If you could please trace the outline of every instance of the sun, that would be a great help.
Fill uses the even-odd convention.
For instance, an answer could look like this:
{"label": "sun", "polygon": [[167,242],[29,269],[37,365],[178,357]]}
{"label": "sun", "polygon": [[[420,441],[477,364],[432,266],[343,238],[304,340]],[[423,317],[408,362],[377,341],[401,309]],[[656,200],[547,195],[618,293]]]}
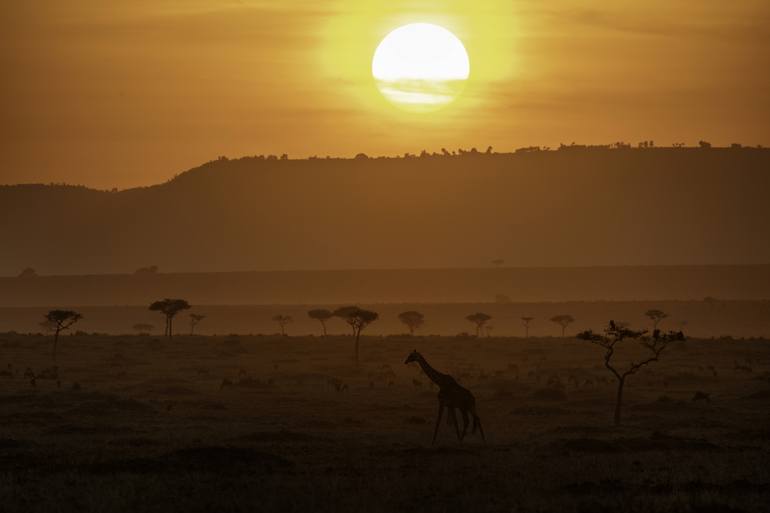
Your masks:
{"label": "sun", "polygon": [[450,31],[440,26],[427,23],[414,23],[399,27],[388,34],[379,44],[372,59],[372,74],[381,93],[389,100],[398,106],[412,111],[428,111],[437,109],[453,101],[460,93],[470,73],[470,65],[468,55],[461,41]]}

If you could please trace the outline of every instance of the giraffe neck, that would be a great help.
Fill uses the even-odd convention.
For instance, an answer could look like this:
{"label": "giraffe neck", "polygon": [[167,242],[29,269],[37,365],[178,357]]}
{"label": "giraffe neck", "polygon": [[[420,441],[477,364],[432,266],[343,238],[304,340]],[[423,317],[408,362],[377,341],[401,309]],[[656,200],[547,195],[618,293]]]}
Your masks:
{"label": "giraffe neck", "polygon": [[439,372],[430,366],[424,358],[425,357],[421,357],[418,362],[421,367],[423,371],[427,376],[433,382],[440,387],[444,385],[446,381],[447,376]]}

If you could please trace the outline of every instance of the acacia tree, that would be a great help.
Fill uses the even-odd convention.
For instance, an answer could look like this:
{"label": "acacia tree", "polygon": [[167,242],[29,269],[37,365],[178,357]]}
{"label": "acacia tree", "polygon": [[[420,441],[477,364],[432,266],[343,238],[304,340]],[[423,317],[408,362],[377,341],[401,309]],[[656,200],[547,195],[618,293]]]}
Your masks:
{"label": "acacia tree", "polygon": [[155,301],[149,306],[149,310],[161,312],[165,317],[165,330],[164,335],[171,339],[173,335],[173,318],[181,311],[191,308],[191,305],[186,300],[180,299],[166,299]]}
{"label": "acacia tree", "polygon": [[653,324],[653,330],[657,329],[660,322],[664,319],[668,317],[668,314],[658,309],[650,309],[645,312],[645,316],[649,318]]}
{"label": "acacia tree", "polygon": [[54,334],[52,353],[53,360],[55,364],[57,360],[57,351],[58,339],[61,332],[67,330],[75,323],[83,318],[81,314],[77,312],[69,310],[50,310],[45,316],[45,320],[43,324],[47,325]]}
{"label": "acacia tree", "polygon": [[[621,410],[624,386],[627,378],[637,372],[643,367],[653,362],[658,361],[662,353],[670,343],[685,340],[682,332],[671,331],[665,334],[656,329],[650,338],[645,336],[647,330],[635,331],[617,325],[612,319],[602,334],[596,334],[589,330],[578,334],[578,338],[596,344],[604,349],[604,365],[613,375],[617,381],[617,389],[614,416],[614,425],[621,425]],[[647,352],[648,356],[636,362],[630,361],[625,368],[621,367],[612,360],[621,342],[630,340],[636,342]]]}
{"label": "acacia tree", "polygon": [[398,316],[399,320],[409,328],[410,334],[413,336],[416,329],[420,328],[424,323],[424,316],[422,313],[415,311],[407,311],[399,314]]}
{"label": "acacia tree", "polygon": [[359,363],[359,344],[361,331],[371,323],[377,320],[379,316],[377,312],[362,309],[356,306],[349,306],[339,308],[333,312],[333,315],[342,319],[352,327],[355,338],[354,353],[354,361],[357,366]]}
{"label": "acacia tree", "polygon": [[473,314],[466,316],[466,320],[470,321],[476,325],[476,337],[480,337],[480,332],[486,323],[492,319],[492,316],[485,313],[478,312]]}
{"label": "acacia tree", "polygon": [[272,317],[273,321],[277,322],[280,328],[282,337],[286,335],[285,330],[286,326],[294,320],[291,316],[286,316],[279,314]]}
{"label": "acacia tree", "polygon": [[322,327],[324,337],[328,336],[327,335],[327,331],[326,322],[334,316],[333,312],[329,310],[325,309],[315,309],[308,311],[308,316],[312,319],[318,320]]}
{"label": "acacia tree", "polygon": [[190,316],[190,336],[194,335],[194,330],[198,323],[199,323],[206,318],[206,315],[201,314],[191,313]]}
{"label": "acacia tree", "polygon": [[562,332],[562,337],[566,336],[565,335],[565,331],[568,326],[576,320],[570,315],[564,314],[553,316],[550,320],[555,323],[561,326]]}
{"label": "acacia tree", "polygon": [[521,320],[523,325],[525,329],[525,338],[529,338],[529,330],[530,324],[534,319],[534,317],[521,317]]}

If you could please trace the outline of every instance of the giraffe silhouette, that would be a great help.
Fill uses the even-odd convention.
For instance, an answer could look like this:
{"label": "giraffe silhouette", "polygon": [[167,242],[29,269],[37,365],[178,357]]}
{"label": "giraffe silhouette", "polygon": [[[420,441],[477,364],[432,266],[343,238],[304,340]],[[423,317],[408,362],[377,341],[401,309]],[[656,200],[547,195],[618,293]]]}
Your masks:
{"label": "giraffe silhouette", "polygon": [[[458,440],[462,441],[466,435],[469,422],[469,416],[473,417],[472,435],[478,429],[483,441],[485,437],[481,422],[476,412],[475,399],[471,392],[459,384],[452,376],[439,372],[429,365],[426,359],[414,349],[408,356],[404,363],[417,362],[428,378],[439,387],[438,399],[439,407],[433,436],[432,445],[435,443],[444,408],[448,409],[448,421],[454,424]],[[463,428],[461,433],[456,415],[456,410],[460,410],[463,420]]]}

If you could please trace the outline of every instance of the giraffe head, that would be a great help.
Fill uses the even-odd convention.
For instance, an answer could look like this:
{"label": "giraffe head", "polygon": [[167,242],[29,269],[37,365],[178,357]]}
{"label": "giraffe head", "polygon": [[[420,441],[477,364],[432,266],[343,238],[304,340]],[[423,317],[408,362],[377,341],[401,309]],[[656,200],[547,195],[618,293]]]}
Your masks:
{"label": "giraffe head", "polygon": [[412,362],[418,361],[423,358],[422,357],[416,350],[413,350],[408,356],[404,363],[408,364]]}

